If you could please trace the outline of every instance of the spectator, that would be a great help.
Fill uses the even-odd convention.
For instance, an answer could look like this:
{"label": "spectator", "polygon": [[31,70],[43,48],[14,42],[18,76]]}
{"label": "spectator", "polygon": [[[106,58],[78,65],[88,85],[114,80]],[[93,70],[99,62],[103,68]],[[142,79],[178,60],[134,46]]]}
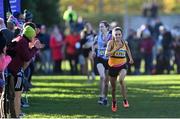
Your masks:
{"label": "spectator", "polygon": [[160,26],[159,30],[160,28],[161,37],[159,38],[162,38],[161,43],[162,47],[162,51],[161,52],[157,57],[157,73],[160,74],[164,73],[164,70],[167,70],[168,75],[169,74],[171,69],[170,63],[171,57],[172,53],[171,55],[172,41],[173,41],[171,33],[168,31],[167,30],[164,26]]}
{"label": "spectator", "polygon": [[175,55],[175,62],[177,66],[177,73],[180,74],[180,27],[175,28],[176,31],[175,32],[173,35],[174,35],[174,39],[173,43],[172,43]]}
{"label": "spectator", "polygon": [[14,12],[13,15],[17,20],[21,28],[22,28],[25,21],[24,18],[23,14],[22,14],[19,12]]}
{"label": "spectator", "polygon": [[52,58],[54,62],[54,66],[53,69],[54,67],[54,72],[56,73],[60,73],[62,72],[61,65],[63,58],[63,50],[62,52],[63,44],[64,44],[63,41],[63,37],[57,26],[54,26],[53,31],[50,38],[50,46],[52,54]]}
{"label": "spectator", "polygon": [[73,9],[72,6],[68,6],[67,10],[64,12],[63,18],[65,21],[66,28],[71,28],[69,29],[73,32],[75,30],[77,19],[78,18],[76,13]]}
{"label": "spectator", "polygon": [[[142,55],[140,49],[140,44],[141,42],[139,38],[137,38],[136,33],[137,32],[132,29],[129,30],[129,35],[127,39],[129,47],[130,47],[132,55],[134,60],[134,64],[131,65],[128,66],[130,66],[129,69],[129,73],[132,74],[139,75],[140,73],[140,67]],[[134,65],[135,69],[133,73],[131,70],[131,66]]]}
{"label": "spectator", "polygon": [[7,55],[6,54],[6,40],[2,32],[0,32],[0,98],[1,96],[0,101],[0,118],[6,118],[5,113],[5,107],[4,107],[6,102],[5,95],[5,75],[4,75],[6,67],[7,67],[11,60],[11,57]]}
{"label": "spectator", "polygon": [[33,18],[33,14],[29,11],[25,9],[23,14],[24,16],[25,22],[32,22]]}
{"label": "spectator", "polygon": [[7,25],[8,29],[12,32],[13,32],[14,36],[14,38],[18,36],[19,34],[20,36],[21,31],[22,31],[24,20],[23,23],[19,23],[18,19],[17,19],[13,16],[12,15],[8,18]]}
{"label": "spectator", "polygon": [[78,53],[76,48],[76,44],[79,40],[80,42],[80,36],[77,32],[73,31],[75,32],[72,32],[66,36],[65,40],[66,46],[67,51],[66,52],[67,58],[69,61],[70,62],[71,74],[74,75],[78,73],[77,67],[78,61]]}
{"label": "spectator", "polygon": [[70,7],[69,5],[67,9],[64,13],[63,18],[66,22],[70,22],[70,20],[71,20],[75,22],[77,21],[77,15],[75,11],[74,11],[72,6],[70,4]]}
{"label": "spectator", "polygon": [[153,62],[152,55],[152,49],[154,45],[154,43],[149,30],[147,29],[145,29],[142,33],[142,40],[140,44],[141,51],[143,58],[145,61],[145,70],[144,74],[151,74]]}
{"label": "spectator", "polygon": [[155,21],[155,24],[153,30],[154,28],[153,36],[155,43],[155,45],[153,49],[153,60],[156,60],[156,58],[159,52],[159,47],[161,47],[161,42],[159,38],[158,38],[160,35],[159,27],[162,26],[162,23],[158,17]]}
{"label": "spectator", "polygon": [[80,16],[79,16],[77,21],[76,28],[77,33],[80,33],[84,28],[84,22],[82,17]]}
{"label": "spectator", "polygon": [[41,51],[40,53],[41,59],[42,62],[41,62],[43,69],[44,73],[48,74],[52,72],[51,69],[51,54],[49,45],[50,41],[50,37],[48,33],[46,31],[46,26],[44,25],[40,25],[40,32],[37,36],[37,37],[40,41],[41,43],[45,45],[45,46]]}
{"label": "spectator", "polygon": [[13,32],[6,28],[4,21],[1,17],[0,20],[0,30],[3,34],[7,41],[7,44],[9,44],[12,40],[14,37],[14,36]]}
{"label": "spectator", "polygon": [[158,11],[159,7],[157,3],[154,1],[151,3],[151,9],[150,7],[151,14],[151,18],[156,18],[158,15]]}
{"label": "spectator", "polygon": [[[23,36],[20,36],[16,38],[13,42],[16,42],[16,46],[14,48],[15,53],[16,53],[8,67],[8,69],[11,73],[10,77],[8,78],[13,79],[15,85],[10,85],[12,86],[10,92],[11,90],[11,96],[10,101],[11,109],[15,108],[15,114],[11,115],[12,118],[20,117],[19,116],[21,112],[20,107],[21,102],[22,84],[23,72],[25,69],[24,64],[25,66],[26,62],[30,62],[33,56],[34,56],[38,49],[40,49],[42,46],[39,40],[34,40],[34,37],[36,36],[35,27],[35,26],[32,22],[31,25],[27,25],[23,30]],[[15,96],[15,98],[13,97]],[[15,89],[12,89],[13,88]],[[15,95],[14,94],[15,92]]]}

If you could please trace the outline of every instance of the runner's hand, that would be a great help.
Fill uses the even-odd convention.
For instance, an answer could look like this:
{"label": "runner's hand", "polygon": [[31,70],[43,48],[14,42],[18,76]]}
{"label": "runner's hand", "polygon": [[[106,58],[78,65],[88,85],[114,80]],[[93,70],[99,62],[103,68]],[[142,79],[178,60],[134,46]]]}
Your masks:
{"label": "runner's hand", "polygon": [[131,58],[130,57],[129,63],[132,64],[134,63],[134,60]]}

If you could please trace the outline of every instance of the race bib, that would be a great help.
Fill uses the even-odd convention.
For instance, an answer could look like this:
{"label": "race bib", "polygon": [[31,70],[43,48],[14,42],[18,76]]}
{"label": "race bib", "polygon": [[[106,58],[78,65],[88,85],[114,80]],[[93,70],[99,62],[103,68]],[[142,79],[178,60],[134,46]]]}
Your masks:
{"label": "race bib", "polygon": [[105,50],[103,49],[99,49],[99,55],[105,55]]}
{"label": "race bib", "polygon": [[125,57],[126,55],[126,50],[119,50],[115,52],[114,55],[116,57]]}

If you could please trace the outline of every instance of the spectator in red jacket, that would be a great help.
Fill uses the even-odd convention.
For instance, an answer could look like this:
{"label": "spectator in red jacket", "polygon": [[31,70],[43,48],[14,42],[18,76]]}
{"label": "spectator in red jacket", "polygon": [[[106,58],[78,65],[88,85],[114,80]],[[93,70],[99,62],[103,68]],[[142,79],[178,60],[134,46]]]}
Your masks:
{"label": "spectator in red jacket", "polygon": [[66,53],[67,59],[68,59],[70,63],[71,73],[72,75],[77,74],[77,69],[78,57],[78,53],[76,47],[76,42],[77,44],[79,40],[80,42],[80,36],[77,32],[73,31],[75,32],[72,32],[66,36],[65,40],[66,46]]}
{"label": "spectator in red jacket", "polygon": [[63,37],[57,26],[54,26],[53,31],[50,38],[50,46],[52,54],[52,58],[54,62],[54,69],[53,69],[55,73],[60,73],[62,72],[61,65],[63,58],[63,50],[62,52],[63,44],[64,44],[63,41]]}

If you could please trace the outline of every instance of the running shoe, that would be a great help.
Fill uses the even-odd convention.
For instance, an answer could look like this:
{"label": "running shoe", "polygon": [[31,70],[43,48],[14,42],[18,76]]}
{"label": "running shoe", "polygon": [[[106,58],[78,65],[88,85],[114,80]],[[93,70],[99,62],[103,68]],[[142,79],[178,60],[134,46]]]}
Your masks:
{"label": "running shoe", "polygon": [[129,106],[129,104],[127,100],[124,100],[123,102],[123,106],[126,108],[130,107]]}
{"label": "running shoe", "polygon": [[109,104],[107,98],[104,98],[103,103],[104,106],[109,106]]}
{"label": "running shoe", "polygon": [[101,105],[103,104],[103,99],[104,101],[103,97],[99,97],[98,104],[102,104]]}
{"label": "running shoe", "polygon": [[30,107],[30,105],[28,103],[24,102],[22,104],[21,102],[21,107],[26,108]]}
{"label": "running shoe", "polygon": [[19,115],[19,118],[21,118],[25,117],[25,113],[21,112]]}
{"label": "running shoe", "polygon": [[116,101],[112,101],[112,112],[116,112],[117,110],[117,105]]}

